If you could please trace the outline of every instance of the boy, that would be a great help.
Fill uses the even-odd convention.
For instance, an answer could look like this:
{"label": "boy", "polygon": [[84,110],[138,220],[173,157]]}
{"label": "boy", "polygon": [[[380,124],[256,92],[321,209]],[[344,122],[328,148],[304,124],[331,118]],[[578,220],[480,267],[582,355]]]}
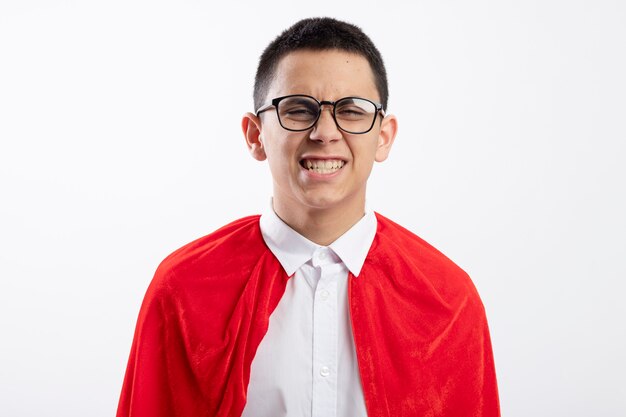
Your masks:
{"label": "boy", "polygon": [[117,416],[316,416],[447,416],[499,416],[499,410],[494,367],[486,319],[480,299],[466,273],[417,236],[365,207],[366,185],[373,163],[386,160],[397,132],[397,118],[385,114],[388,93],[385,69],[379,51],[358,27],[332,19],[304,19],[281,34],[263,52],[256,75],[254,97],[256,112],[244,114],[242,126],[248,149],[255,159],[268,162],[273,180],[273,200],[265,214],[240,219],[176,251],[161,263],[142,304]]}

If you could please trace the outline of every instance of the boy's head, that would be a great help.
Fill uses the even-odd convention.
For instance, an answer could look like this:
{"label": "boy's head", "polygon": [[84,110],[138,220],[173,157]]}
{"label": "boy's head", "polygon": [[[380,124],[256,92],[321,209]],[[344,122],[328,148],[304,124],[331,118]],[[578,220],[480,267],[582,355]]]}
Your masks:
{"label": "boy's head", "polygon": [[368,36],[358,27],[352,24],[330,18],[310,18],[301,20],[283,32],[267,46],[260,58],[255,79],[254,90],[254,108],[259,109],[266,102],[269,88],[275,76],[278,64],[283,57],[292,52],[303,50],[309,50],[318,51],[336,49],[362,56],[368,61],[374,76],[374,80],[383,109],[387,109],[388,93],[388,87],[386,71],[381,54]]}
{"label": "boy's head", "polygon": [[382,59],[370,39],[354,26],[331,18],[301,20],[282,34],[268,46],[261,58],[255,84],[255,112],[245,114],[242,120],[242,128],[250,153],[256,160],[268,162],[273,181],[273,202],[275,212],[292,226],[295,218],[303,213],[320,213],[343,218],[348,224],[363,215],[367,179],[375,161],[381,162],[386,159],[396,135],[397,121],[393,115],[386,115],[384,109],[387,99],[387,81]]}

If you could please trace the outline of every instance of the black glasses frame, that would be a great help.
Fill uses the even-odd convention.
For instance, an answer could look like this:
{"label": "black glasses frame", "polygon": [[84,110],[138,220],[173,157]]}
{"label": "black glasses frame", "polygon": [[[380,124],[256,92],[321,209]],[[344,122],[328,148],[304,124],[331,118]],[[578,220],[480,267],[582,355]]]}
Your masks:
{"label": "black glasses frame", "polygon": [[[268,110],[273,106],[275,109],[280,126],[289,131],[299,132],[308,130],[314,127],[320,118],[322,110],[322,106],[327,105],[333,106],[332,112],[332,116],[337,128],[347,133],[354,134],[363,134],[368,133],[372,129],[380,112],[384,118],[384,110],[382,104],[361,97],[351,96],[342,98],[336,101],[320,101],[311,96],[303,94],[293,94],[272,99],[271,102],[257,109],[255,113],[258,117],[263,112]],[[357,99],[366,101],[374,105],[376,109],[376,113],[369,128],[362,132],[353,132],[342,128],[337,121],[335,113],[337,103],[347,99]],[[319,106],[317,116],[309,127],[302,129],[294,129],[285,127],[283,124],[279,114],[278,107],[279,103],[283,100],[292,97],[306,97],[314,100]]]}

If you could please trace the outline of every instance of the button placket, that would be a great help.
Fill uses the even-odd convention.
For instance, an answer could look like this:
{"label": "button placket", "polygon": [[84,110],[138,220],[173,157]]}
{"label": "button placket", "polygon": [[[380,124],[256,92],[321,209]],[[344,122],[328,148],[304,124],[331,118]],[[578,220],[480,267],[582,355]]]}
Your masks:
{"label": "button placket", "polygon": [[[337,288],[337,278],[331,256],[325,253],[327,261],[320,265],[320,276],[314,296],[314,318],[313,323],[314,331],[313,350],[314,354],[313,363],[314,370],[312,408],[312,417],[336,416],[337,392],[337,359],[338,337],[338,312],[336,292]],[[319,259],[324,252],[322,251],[317,254]]]}

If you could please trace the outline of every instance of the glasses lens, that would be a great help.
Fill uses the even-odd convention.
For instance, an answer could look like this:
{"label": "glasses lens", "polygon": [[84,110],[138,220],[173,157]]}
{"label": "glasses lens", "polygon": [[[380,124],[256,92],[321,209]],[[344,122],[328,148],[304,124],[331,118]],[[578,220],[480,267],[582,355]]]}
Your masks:
{"label": "glasses lens", "polygon": [[292,130],[304,130],[312,127],[318,117],[319,110],[320,110],[318,102],[309,97],[303,96],[291,96],[280,101],[278,107],[278,113],[281,124],[284,128]]}
{"label": "glasses lens", "polygon": [[362,133],[370,130],[377,115],[376,105],[368,100],[357,98],[346,98],[337,102],[335,112],[335,116],[338,126],[345,131],[353,133]]}

